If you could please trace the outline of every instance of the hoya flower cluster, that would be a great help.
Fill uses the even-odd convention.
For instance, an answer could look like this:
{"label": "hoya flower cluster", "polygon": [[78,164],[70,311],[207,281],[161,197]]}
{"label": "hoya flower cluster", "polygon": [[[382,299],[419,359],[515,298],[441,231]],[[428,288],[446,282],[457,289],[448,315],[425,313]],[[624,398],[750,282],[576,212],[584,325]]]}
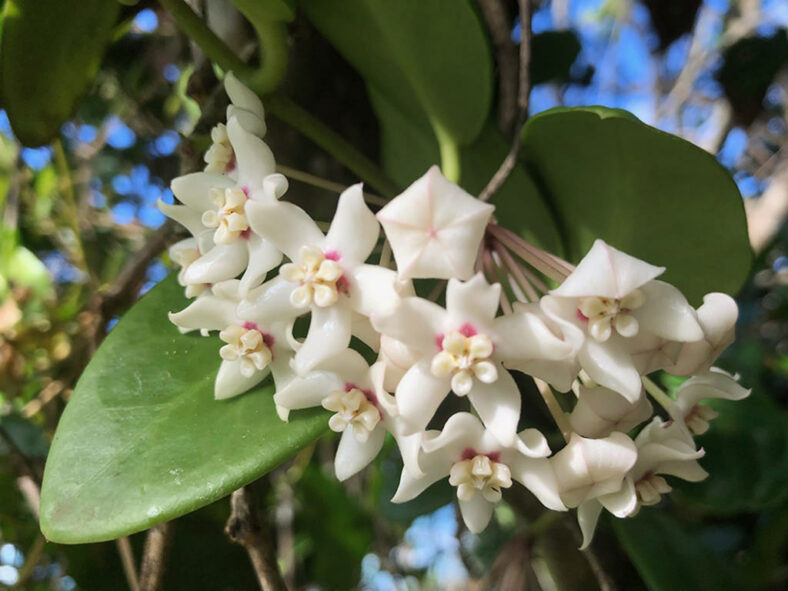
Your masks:
{"label": "hoya flower cluster", "polygon": [[[696,481],[706,477],[693,436],[705,432],[716,413],[700,401],[711,398],[741,399],[748,394],[733,377],[711,366],[732,340],[738,307],[729,296],[713,292],[696,311],[678,289],[658,279],[665,269],[645,263],[598,240],[576,268],[528,243],[493,220],[494,207],[471,196],[433,168],[375,214],[368,207],[360,184],[343,191],[327,232],[302,209],[281,199],[289,188],[263,138],[266,130],[262,102],[230,74],[225,83],[231,102],[227,123],[214,128],[204,171],[174,179],[172,189],[181,205],[160,204],[163,211],[188,229],[192,236],[171,248],[172,258],[182,266],[178,279],[194,302],[169,318],[183,331],[217,332],[224,344],[216,350],[222,361],[214,386],[217,400],[242,394],[272,374],[277,412],[284,421],[296,409],[321,406],[330,412],[329,427],[342,434],[334,462],[337,478],[346,479],[367,466],[381,450],[387,432],[397,441],[404,465],[395,503],[410,500],[443,477],[455,486],[462,516],[471,532],[484,530],[505,489],[521,484],[550,510],[576,509],[587,545],[603,507],[618,517],[632,516],[643,505],[655,505],[671,488],[666,476]],[[526,425],[533,409],[524,408],[514,371],[533,378],[567,444],[553,451],[543,433]],[[645,376],[658,370],[689,377],[672,398]],[[353,336],[378,356],[371,366],[351,344]],[[562,408],[554,391],[567,392]],[[649,396],[663,409],[655,414]]]}

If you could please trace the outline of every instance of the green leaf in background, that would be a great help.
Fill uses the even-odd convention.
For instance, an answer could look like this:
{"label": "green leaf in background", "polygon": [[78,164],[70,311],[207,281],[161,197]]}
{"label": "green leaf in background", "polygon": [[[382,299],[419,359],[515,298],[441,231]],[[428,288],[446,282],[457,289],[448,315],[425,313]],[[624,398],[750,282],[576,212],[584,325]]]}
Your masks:
{"label": "green leaf in background", "polygon": [[552,109],[531,118],[523,131],[522,159],[559,216],[571,260],[576,263],[598,237],[616,247],[653,264],[666,266],[665,280],[678,286],[693,304],[700,304],[702,295],[710,291],[737,292],[747,277],[752,260],[742,200],[734,181],[713,156],[685,140],[657,130],[618,110],[593,107]]}
{"label": "green leaf in background", "polygon": [[677,483],[684,500],[689,501],[700,510],[721,515],[727,515],[743,512],[759,512],[769,508],[775,508],[788,500],[788,414],[763,392],[754,391],[748,399],[734,403],[727,401],[709,401],[720,414],[711,424],[711,430],[698,438],[698,445],[703,447],[707,453],[700,463],[712,476],[699,483]]}
{"label": "green leaf in background", "polygon": [[287,425],[277,417],[272,399],[273,385],[264,385],[229,401],[213,400],[213,380],[219,365],[219,339],[180,334],[167,320],[166,311],[180,309],[187,303],[173,275],[152,289],[112,330],[84,372],[58,425],[45,471],[41,500],[41,529],[50,540],[65,543],[101,541],[132,533],[197,509],[260,477],[327,430],[324,411],[297,412]]}
{"label": "green leaf in background", "polygon": [[381,93],[409,118],[438,125],[458,143],[467,144],[474,140],[486,121],[490,107],[493,84],[491,54],[483,27],[470,0],[301,0],[300,9],[315,26],[360,73],[368,85]]}
{"label": "green leaf in background", "polygon": [[738,585],[723,562],[695,536],[683,530],[674,519],[665,514],[664,509],[647,508],[642,508],[636,517],[622,519],[610,518],[622,548],[627,554],[650,591],[676,591],[681,590],[704,591],[725,591],[745,588]]}
{"label": "green leaf in background", "polygon": [[28,146],[37,146],[48,142],[55,137],[89,87],[97,71],[120,9],[117,0],[7,0],[5,5],[2,38],[0,44],[0,91],[13,131],[22,143]]}
{"label": "green leaf in background", "polygon": [[[425,173],[429,167],[440,161],[438,145],[428,128],[410,119],[379,93],[373,90],[370,94],[381,128],[381,153],[383,166],[393,179],[403,186],[408,185]],[[557,254],[562,252],[561,239],[553,217],[536,186],[522,167],[517,165],[495,197],[496,219],[508,228],[517,232],[525,238]],[[461,149],[461,185],[472,194],[478,194],[494,174],[509,150],[508,143],[492,122],[487,122],[474,144]]]}
{"label": "green leaf in background", "polygon": [[254,21],[260,19],[275,21],[291,22],[295,17],[296,10],[295,5],[295,0],[231,0],[232,4],[236,6],[249,20]]}
{"label": "green leaf in background", "polygon": [[358,584],[362,559],[370,550],[375,538],[370,517],[334,476],[332,471],[329,475],[313,463],[308,466],[298,481],[295,492],[299,509],[296,514],[295,529],[300,538],[295,545],[301,545],[308,583],[317,583],[321,589],[329,591],[342,591],[353,588]]}

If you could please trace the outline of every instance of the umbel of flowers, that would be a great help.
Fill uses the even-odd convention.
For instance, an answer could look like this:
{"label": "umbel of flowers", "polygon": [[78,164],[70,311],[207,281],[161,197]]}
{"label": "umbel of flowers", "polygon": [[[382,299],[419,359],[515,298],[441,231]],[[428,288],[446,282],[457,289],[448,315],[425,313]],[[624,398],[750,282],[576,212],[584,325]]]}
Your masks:
{"label": "umbel of flowers", "polygon": [[[279,416],[286,421],[292,410],[321,406],[330,412],[329,427],[341,435],[335,461],[336,477],[345,480],[367,466],[380,451],[389,432],[401,451],[404,466],[394,502],[409,501],[442,477],[455,486],[462,518],[473,533],[484,530],[505,489],[522,485],[551,511],[575,509],[587,546],[603,508],[619,518],[634,515],[642,505],[654,505],[671,490],[671,478],[697,481],[706,478],[693,437],[706,431],[716,412],[701,402],[710,398],[743,399],[750,392],[712,364],[733,339],[738,307],[727,294],[708,293],[701,308],[693,309],[678,289],[658,279],[665,269],[634,258],[598,239],[576,268],[527,242],[494,222],[494,207],[471,196],[433,168],[375,214],[367,206],[361,185],[351,186],[340,195],[335,214],[326,232],[302,209],[282,199],[289,186],[263,139],[266,129],[262,102],[229,73],[224,84],[231,100],[226,123],[215,126],[204,170],[175,179],[171,187],[180,205],[159,204],[164,212],[187,228],[192,236],[172,246],[171,257],[182,266],[178,278],[193,303],[169,317],[182,331],[219,332],[221,364],[214,383],[217,400],[243,394],[271,374],[277,390],[274,399]],[[532,377],[566,442],[555,451],[539,429],[518,427],[529,418],[513,370]],[[658,370],[689,377],[671,397],[646,376]],[[350,345],[354,336],[379,355],[371,367]],[[440,424],[435,413],[448,397],[457,411]],[[432,298],[418,296],[413,280],[430,280]],[[570,392],[571,411],[560,405],[554,391]],[[308,319],[306,335],[293,335],[296,320]]]}

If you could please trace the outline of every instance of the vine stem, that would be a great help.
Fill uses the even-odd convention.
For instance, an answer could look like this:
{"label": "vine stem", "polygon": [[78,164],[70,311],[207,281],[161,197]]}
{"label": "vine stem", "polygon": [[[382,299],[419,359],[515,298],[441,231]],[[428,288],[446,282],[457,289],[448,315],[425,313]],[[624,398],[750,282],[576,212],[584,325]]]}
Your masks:
{"label": "vine stem", "polygon": [[[276,167],[277,171],[289,178],[312,186],[340,194],[349,187],[339,183],[337,183],[309,173],[293,168],[279,164]],[[382,206],[386,204],[388,200],[380,196],[364,192],[364,198],[366,202],[373,205]]]}
{"label": "vine stem", "polygon": [[336,132],[303,108],[284,95],[277,94],[266,97],[266,107],[268,111],[313,141],[364,181],[377,189],[385,197],[391,198],[400,191],[398,185],[392,181],[384,171],[349,143]]}
{"label": "vine stem", "polygon": [[[365,182],[374,187],[386,197],[393,197],[401,190],[379,166],[350,144],[339,134],[290,99],[280,94],[270,94],[265,99],[265,106],[268,111],[313,141]],[[169,12],[180,29],[198,44],[208,57],[226,71],[231,70],[258,92],[270,90],[267,76],[248,65],[229,48],[183,0],[159,0],[160,4]],[[271,39],[267,27],[257,27],[264,50],[268,47],[278,47],[278,39]],[[272,66],[278,72],[280,60],[277,59]],[[271,56],[275,58],[279,55],[279,49],[274,49]],[[281,29],[276,29],[275,36],[281,34]]]}

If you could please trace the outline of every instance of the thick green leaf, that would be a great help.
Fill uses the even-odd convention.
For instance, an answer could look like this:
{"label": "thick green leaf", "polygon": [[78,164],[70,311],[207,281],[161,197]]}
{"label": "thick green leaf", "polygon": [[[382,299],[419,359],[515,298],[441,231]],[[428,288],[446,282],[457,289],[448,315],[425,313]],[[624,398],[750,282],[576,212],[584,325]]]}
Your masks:
{"label": "thick green leaf", "polygon": [[8,0],[5,6],[2,38],[0,46],[0,89],[13,131],[23,144],[33,146],[44,144],[54,138],[90,85],[98,69],[104,50],[112,35],[112,29],[121,7],[116,0]]}
{"label": "thick green leaf", "polygon": [[167,320],[166,311],[180,309],[186,303],[173,276],[152,289],[113,329],[84,372],[59,423],[45,471],[41,507],[41,528],[50,540],[65,543],[101,541],[132,533],[197,509],[258,478],[326,431],[326,414],[322,411],[297,412],[287,425],[276,416],[269,384],[227,401],[213,400],[213,380],[219,364],[219,339],[180,334]]}
{"label": "thick green leaf", "polygon": [[570,70],[581,50],[581,46],[576,34],[572,31],[564,30],[560,31],[544,31],[533,36],[531,46],[532,58],[530,64],[531,85],[535,85],[553,81],[567,81],[570,76]]}
{"label": "thick green leaf", "polygon": [[[427,127],[408,118],[381,94],[372,88],[370,95],[381,126],[381,152],[384,169],[399,183],[404,186],[409,184],[424,174],[430,166],[439,162],[439,151],[437,143]],[[561,240],[553,216],[545,204],[536,186],[523,168],[517,165],[495,197],[496,208],[495,217],[502,224],[526,238],[556,253],[561,254]],[[507,154],[509,148],[506,140],[492,123],[488,122],[475,142],[461,150],[461,185],[472,194],[478,194],[485,186]]]}
{"label": "thick green leaf", "polygon": [[482,128],[488,116],[493,85],[491,55],[483,27],[469,0],[302,0],[299,7],[316,27],[362,75],[367,83],[377,89],[402,112],[421,122],[429,120],[443,128],[455,141],[464,144],[472,142]]}
{"label": "thick green leaf", "polygon": [[651,263],[668,267],[663,279],[677,285],[695,305],[707,291],[734,293],[742,286],[750,267],[751,255],[742,200],[734,182],[712,155],[684,140],[652,128],[617,110],[592,107],[575,109],[561,108],[547,111],[531,118],[523,132],[523,160],[559,216],[571,260],[578,261],[597,238]]}
{"label": "thick green leaf", "polygon": [[674,520],[659,509],[643,508],[635,518],[611,520],[622,547],[632,561],[650,591],[674,591],[678,590],[709,591],[722,591],[740,589],[721,560],[695,536],[683,530]]}

